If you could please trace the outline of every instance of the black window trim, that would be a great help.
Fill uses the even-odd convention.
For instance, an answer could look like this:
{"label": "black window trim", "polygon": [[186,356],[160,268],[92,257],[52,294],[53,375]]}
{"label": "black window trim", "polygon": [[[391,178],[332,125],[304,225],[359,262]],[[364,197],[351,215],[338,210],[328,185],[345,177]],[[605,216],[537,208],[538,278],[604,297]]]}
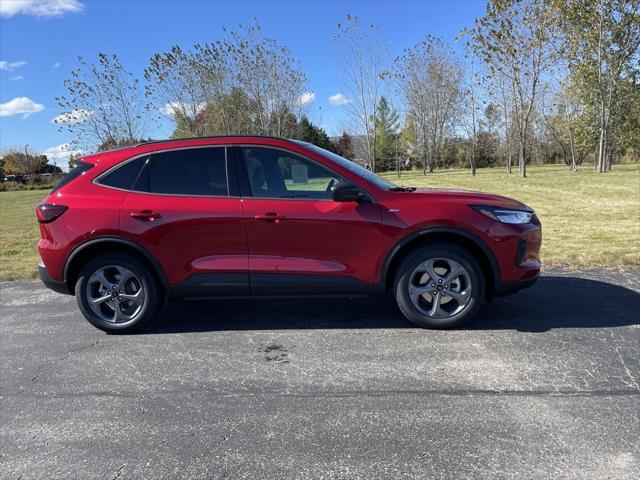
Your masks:
{"label": "black window trim", "polygon": [[240,190],[241,198],[250,198],[260,200],[275,200],[296,201],[319,202],[334,202],[332,198],[326,199],[308,198],[300,197],[296,198],[278,197],[256,197],[251,190],[248,177],[246,166],[242,160],[240,153],[240,148],[267,148],[282,151],[289,154],[298,156],[316,165],[329,171],[337,177],[350,180],[358,186],[366,195],[366,201],[375,202],[375,198],[358,182],[356,182],[323,163],[316,160],[302,153],[282,147],[255,143],[238,143],[233,145],[235,151],[234,156]]}
{"label": "black window trim", "polygon": [[[213,145],[198,145],[182,147],[177,147],[151,151],[136,155],[118,163],[105,171],[92,180],[92,183],[101,187],[132,193],[147,195],[179,197],[212,198],[241,198],[239,185],[238,185],[236,169],[229,166],[230,162],[235,163],[233,155],[229,155],[233,146],[228,144],[217,144]],[[134,184],[131,189],[127,189],[106,185],[100,182],[102,179],[117,169],[125,165],[142,157],[150,157],[155,154],[176,151],[198,149],[204,148],[224,148],[225,152],[225,169],[228,195],[205,195],[187,194],[165,193],[158,193],[142,191],[133,189]],[[146,161],[136,178],[136,182],[144,170],[150,165]],[[230,178],[233,175],[235,182],[232,186]]]}

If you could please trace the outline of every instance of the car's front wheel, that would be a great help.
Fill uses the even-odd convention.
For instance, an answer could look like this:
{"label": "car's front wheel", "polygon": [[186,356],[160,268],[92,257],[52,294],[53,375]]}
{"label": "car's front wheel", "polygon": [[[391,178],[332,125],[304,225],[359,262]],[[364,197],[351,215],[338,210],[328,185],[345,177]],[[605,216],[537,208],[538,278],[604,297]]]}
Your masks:
{"label": "car's front wheel", "polygon": [[87,320],[98,329],[113,333],[127,333],[137,330],[154,318],[161,304],[161,293],[156,281],[146,266],[132,256],[121,254],[106,254],[98,257],[87,263],[81,271],[75,286],[75,294],[80,309]]}
{"label": "car's front wheel", "polygon": [[401,262],[395,277],[395,298],[400,309],[407,319],[421,327],[432,328],[452,328],[470,320],[482,306],[485,293],[485,280],[478,262],[465,250],[453,244],[440,243],[421,248],[410,254]]}

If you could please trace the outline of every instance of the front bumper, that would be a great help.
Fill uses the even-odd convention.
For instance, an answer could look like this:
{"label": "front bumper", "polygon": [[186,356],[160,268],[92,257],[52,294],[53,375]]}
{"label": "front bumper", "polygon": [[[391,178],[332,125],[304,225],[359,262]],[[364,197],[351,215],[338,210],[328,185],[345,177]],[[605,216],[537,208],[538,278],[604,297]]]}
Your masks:
{"label": "front bumper", "polygon": [[58,293],[72,295],[72,293],[67,286],[66,282],[53,279],[48,273],[44,264],[41,260],[38,265],[39,273],[40,278],[46,287]]}

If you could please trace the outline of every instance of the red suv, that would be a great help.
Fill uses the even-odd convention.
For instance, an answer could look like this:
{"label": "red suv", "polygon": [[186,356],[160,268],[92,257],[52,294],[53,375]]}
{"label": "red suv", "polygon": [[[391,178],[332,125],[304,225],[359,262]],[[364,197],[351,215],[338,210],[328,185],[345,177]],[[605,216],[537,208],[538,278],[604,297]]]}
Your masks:
{"label": "red suv", "polygon": [[40,227],[40,276],[49,289],[75,295],[81,312],[95,327],[112,332],[133,331],[154,318],[165,298],[277,295],[352,295],[392,292],[402,313],[411,321],[423,327],[444,328],[458,325],[474,316],[485,299],[514,292],[534,284],[540,272],[541,225],[532,209],[514,200],[495,195],[455,190],[419,189],[397,186],[348,160],[308,143],[277,138],[234,136],[149,142],[128,148],[85,156],[36,210]]}

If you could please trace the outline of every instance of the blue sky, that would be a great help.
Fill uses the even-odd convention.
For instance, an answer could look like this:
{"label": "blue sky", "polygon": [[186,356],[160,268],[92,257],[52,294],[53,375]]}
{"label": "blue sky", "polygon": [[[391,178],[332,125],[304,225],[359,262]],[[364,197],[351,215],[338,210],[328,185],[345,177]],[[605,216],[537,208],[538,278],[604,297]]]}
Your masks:
{"label": "blue sky", "polygon": [[[332,105],[328,97],[344,91],[337,62],[337,46],[331,41],[337,25],[348,13],[359,16],[362,22],[379,24],[382,38],[389,42],[394,56],[431,33],[451,43],[463,27],[472,25],[474,19],[484,13],[484,0],[430,1],[287,1],[235,2],[155,0],[2,0],[0,10],[0,148],[23,148],[26,143],[35,151],[46,152],[64,162],[64,155],[59,147],[70,140],[67,134],[59,132],[51,120],[60,113],[54,97],[65,93],[63,82],[79,56],[94,60],[98,52],[116,53],[127,68],[140,77],[152,53],[167,51],[175,43],[187,48],[195,43],[212,41],[222,36],[222,27],[233,28],[240,24],[248,24],[257,18],[266,36],[276,39],[290,49],[307,75],[307,90],[316,96],[308,107],[308,115],[332,134],[339,133],[345,117],[344,107]],[[153,136],[166,138],[172,131],[168,121]]]}

